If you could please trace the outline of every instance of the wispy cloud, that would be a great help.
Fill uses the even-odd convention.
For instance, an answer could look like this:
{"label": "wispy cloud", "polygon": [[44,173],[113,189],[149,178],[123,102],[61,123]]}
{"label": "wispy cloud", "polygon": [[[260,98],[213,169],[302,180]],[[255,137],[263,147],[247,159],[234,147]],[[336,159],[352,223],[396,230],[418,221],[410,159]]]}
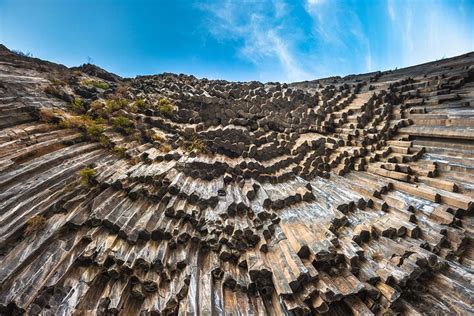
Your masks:
{"label": "wispy cloud", "polygon": [[[318,57],[322,65],[321,69],[326,69],[340,73],[347,70],[350,64],[358,66],[359,71],[372,71],[373,65],[372,53],[370,47],[370,42],[357,11],[357,7],[345,2],[335,2],[319,0],[306,0],[304,7],[307,13],[312,19],[312,25],[315,36],[316,47],[318,47]],[[343,62],[336,63],[336,59]]]}
{"label": "wispy cloud", "polygon": [[387,12],[392,22],[393,21],[395,20],[395,12],[393,0],[387,0]]}
{"label": "wispy cloud", "polygon": [[[350,69],[357,69],[357,71],[368,71],[381,70],[412,65],[442,58],[454,56],[474,50],[474,23],[471,17],[474,13],[472,4],[461,1],[455,5],[449,1],[436,1],[432,2],[404,0],[387,0],[378,6],[369,1],[341,1],[305,0],[304,8],[312,19],[314,33],[320,65],[319,69],[329,69],[338,73],[343,73]],[[330,62],[335,59],[342,60],[338,64]]]}
{"label": "wispy cloud", "polygon": [[373,71],[372,60],[372,56],[370,52],[370,51],[366,54],[365,59],[365,65],[368,72],[369,72]]}
{"label": "wispy cloud", "polygon": [[213,15],[208,29],[217,39],[226,40],[234,40],[242,43],[237,49],[238,56],[254,64],[260,72],[260,80],[298,81],[300,80],[311,79],[315,77],[300,60],[296,48],[296,38],[295,33],[290,31],[293,25],[286,23],[290,9],[287,3],[282,0],[274,0],[268,3],[261,2],[225,0],[218,5],[210,4],[199,6]]}
{"label": "wispy cloud", "polygon": [[387,0],[383,2],[359,1],[302,0],[298,2],[283,0],[223,0],[217,3],[211,2],[199,6],[211,16],[206,27],[213,37],[235,46],[236,57],[250,63],[257,69],[260,81],[297,81],[317,78],[323,76],[342,75],[392,69],[452,56],[474,50],[473,22],[469,20],[474,13],[471,6],[466,6],[464,2],[454,6],[448,2],[433,2],[402,0]]}
{"label": "wispy cloud", "polygon": [[471,21],[472,16],[466,19],[463,15],[465,8],[460,0],[459,6],[451,7],[442,2],[433,2],[427,7],[421,2],[414,1],[404,2],[402,6],[394,7],[392,0],[387,0],[387,10],[391,19],[390,23],[388,27],[393,35],[392,42],[394,43],[393,52],[403,57],[397,61],[404,66],[412,65],[424,62],[457,55],[474,50],[474,22]]}
{"label": "wispy cloud", "polygon": [[323,0],[307,0],[307,6],[311,7],[316,6],[323,3],[325,1]]}

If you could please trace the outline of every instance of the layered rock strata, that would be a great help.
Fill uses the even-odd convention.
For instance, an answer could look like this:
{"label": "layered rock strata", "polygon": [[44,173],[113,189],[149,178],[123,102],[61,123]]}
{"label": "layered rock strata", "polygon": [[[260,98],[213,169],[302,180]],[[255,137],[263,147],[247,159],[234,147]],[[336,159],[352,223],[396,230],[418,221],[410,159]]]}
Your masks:
{"label": "layered rock strata", "polygon": [[398,70],[288,84],[249,82],[237,83],[170,74],[123,79],[92,65],[71,68],[17,55],[0,46],[0,314],[58,315],[83,314],[296,315],[326,313],[334,315],[407,314],[472,314],[474,253],[472,246],[474,194],[474,53]]}

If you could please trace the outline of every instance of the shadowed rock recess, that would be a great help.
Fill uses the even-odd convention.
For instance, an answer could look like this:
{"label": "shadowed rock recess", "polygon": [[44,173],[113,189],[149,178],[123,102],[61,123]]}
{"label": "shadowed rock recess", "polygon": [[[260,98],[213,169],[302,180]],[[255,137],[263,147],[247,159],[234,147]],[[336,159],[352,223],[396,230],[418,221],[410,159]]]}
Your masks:
{"label": "shadowed rock recess", "polygon": [[465,315],[472,313],[474,252],[470,242],[473,235],[474,159],[474,53],[398,70],[288,84],[198,79],[192,76],[168,74],[123,79],[91,64],[71,68],[19,55],[0,46],[0,312],[9,315],[20,313],[50,315],[88,314],[155,315],[182,314],[197,315],[293,315],[327,313],[331,315],[454,313]]}

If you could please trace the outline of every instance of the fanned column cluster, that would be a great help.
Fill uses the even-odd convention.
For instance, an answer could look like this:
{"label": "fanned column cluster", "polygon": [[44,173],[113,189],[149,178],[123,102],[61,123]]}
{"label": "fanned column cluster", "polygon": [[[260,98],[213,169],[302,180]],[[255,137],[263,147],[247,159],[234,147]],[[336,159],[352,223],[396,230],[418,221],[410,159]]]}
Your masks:
{"label": "fanned column cluster", "polygon": [[70,68],[15,54],[0,46],[0,314],[63,315],[115,314],[128,315],[304,315],[326,313],[331,315],[410,314],[472,314],[474,253],[472,246],[474,197],[474,54],[470,54],[398,70],[288,84],[251,82],[237,83],[170,74],[123,79],[92,65]]}

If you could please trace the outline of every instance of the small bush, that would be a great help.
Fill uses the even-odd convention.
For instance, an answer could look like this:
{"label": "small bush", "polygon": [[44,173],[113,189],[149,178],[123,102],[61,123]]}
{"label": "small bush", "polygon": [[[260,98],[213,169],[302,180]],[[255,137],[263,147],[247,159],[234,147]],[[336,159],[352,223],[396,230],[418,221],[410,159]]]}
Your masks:
{"label": "small bush", "polygon": [[92,86],[96,88],[102,89],[104,90],[108,89],[109,85],[105,82],[99,80],[91,79],[86,79],[82,81],[82,83],[83,85]]}
{"label": "small bush", "polygon": [[167,153],[171,151],[171,146],[168,144],[162,144],[159,149],[162,152]]}
{"label": "small bush", "polygon": [[77,98],[73,99],[75,100],[71,103],[71,109],[75,112],[79,114],[85,113],[86,111],[85,105],[83,100],[82,99],[77,97]]}
{"label": "small bush", "polygon": [[69,118],[65,119],[64,119],[60,121],[58,125],[59,125],[59,127],[64,129],[73,128],[73,127],[69,119]]}
{"label": "small bush", "polygon": [[160,105],[159,108],[160,113],[163,114],[168,114],[172,112],[173,108],[171,105]]}
{"label": "small bush", "polygon": [[195,138],[194,136],[191,143],[188,147],[188,151],[192,151],[194,150],[201,153],[206,152],[206,148],[202,140],[195,136]]}
{"label": "small bush", "polygon": [[146,103],[144,99],[138,99],[134,102],[135,106],[137,106],[139,108],[144,108],[146,107]]}
{"label": "small bush", "polygon": [[53,85],[60,86],[66,86],[67,84],[66,82],[60,79],[54,78],[50,80],[53,84]]}
{"label": "small bush", "polygon": [[35,215],[27,221],[25,230],[24,231],[24,235],[25,237],[33,233],[43,229],[47,226],[47,222],[46,218],[42,215]]}
{"label": "small bush", "polygon": [[128,87],[127,84],[123,83],[120,83],[118,87],[115,89],[113,98],[116,99],[118,99],[123,98],[127,96]]}
{"label": "small bush", "polygon": [[162,98],[159,100],[159,104],[160,106],[163,105],[171,105],[173,104],[169,101],[170,100],[166,98]]}
{"label": "small bush", "polygon": [[93,183],[92,182],[96,175],[96,171],[93,169],[88,167],[83,169],[82,168],[79,172],[80,180],[81,185],[86,186],[88,186]]}
{"label": "small bush", "polygon": [[39,111],[39,119],[43,122],[47,123],[51,123],[54,119],[56,116],[55,112],[51,109],[45,108],[41,108]]}
{"label": "small bush", "polygon": [[109,107],[107,106],[106,102],[104,102],[100,100],[95,100],[93,101],[92,101],[89,107],[91,109],[88,111],[93,113],[91,114],[104,118],[108,116],[108,112],[109,114],[111,112]]}
{"label": "small bush", "polygon": [[141,138],[146,142],[152,142],[154,139],[155,132],[152,130],[148,129],[143,131],[142,132]]}
{"label": "small bush", "polygon": [[77,76],[81,76],[82,74],[83,73],[79,70],[74,70],[73,73],[73,75]]}
{"label": "small bush", "polygon": [[99,143],[105,147],[109,147],[109,148],[113,146],[113,145],[109,138],[106,136],[102,134],[99,138]]}
{"label": "small bush", "polygon": [[62,89],[60,84],[56,85],[54,84],[50,84],[43,89],[43,91],[47,94],[60,99],[67,102],[70,102],[71,98],[71,96],[69,95]]}
{"label": "small bush", "polygon": [[149,105],[151,104],[147,103],[144,99],[138,99],[133,102],[133,107],[136,108],[136,111],[140,110],[151,109],[157,109],[157,106]]}
{"label": "small bush", "polygon": [[141,142],[141,134],[140,132],[136,132],[132,134],[132,139],[138,142]]}
{"label": "small bush", "polygon": [[113,117],[111,120],[112,125],[117,131],[127,133],[125,134],[129,134],[132,132],[133,122],[125,116],[116,116],[118,117]]}
{"label": "small bush", "polygon": [[163,141],[163,137],[159,134],[158,133],[154,133],[151,138],[152,138],[152,140],[156,141],[161,142]]}
{"label": "small bush", "polygon": [[132,113],[134,113],[138,112],[138,108],[134,103],[130,103],[127,107],[127,110]]}
{"label": "small bush", "polygon": [[93,122],[86,124],[86,131],[89,137],[93,140],[100,140],[100,138],[102,135],[104,131],[104,130],[103,126],[94,122]]}
{"label": "small bush", "polygon": [[173,104],[166,98],[161,98],[159,101],[158,108],[161,114],[169,114],[173,109]]}
{"label": "small bush", "polygon": [[64,118],[63,119],[58,125],[62,128],[85,128],[87,124],[91,123],[92,122],[90,118],[86,116],[82,116],[72,115]]}
{"label": "small bush", "polygon": [[57,97],[61,96],[62,94],[60,90],[56,85],[50,84],[44,88],[44,92],[49,95],[51,95]]}
{"label": "small bush", "polygon": [[122,146],[116,146],[113,148],[114,154],[115,152],[118,156],[123,158],[127,156],[126,155],[127,148],[126,148]]}
{"label": "small bush", "polygon": [[99,100],[96,100],[92,101],[90,105],[90,109],[91,109],[95,111],[99,111],[103,110],[103,109],[105,106],[105,104]]}
{"label": "small bush", "polygon": [[106,106],[109,113],[111,113],[124,108],[128,106],[128,102],[126,99],[120,98],[118,99],[111,99],[106,101]]}
{"label": "small bush", "polygon": [[106,123],[106,120],[105,119],[101,117],[96,117],[98,118],[94,119],[94,121],[96,124],[100,124],[102,125]]}

